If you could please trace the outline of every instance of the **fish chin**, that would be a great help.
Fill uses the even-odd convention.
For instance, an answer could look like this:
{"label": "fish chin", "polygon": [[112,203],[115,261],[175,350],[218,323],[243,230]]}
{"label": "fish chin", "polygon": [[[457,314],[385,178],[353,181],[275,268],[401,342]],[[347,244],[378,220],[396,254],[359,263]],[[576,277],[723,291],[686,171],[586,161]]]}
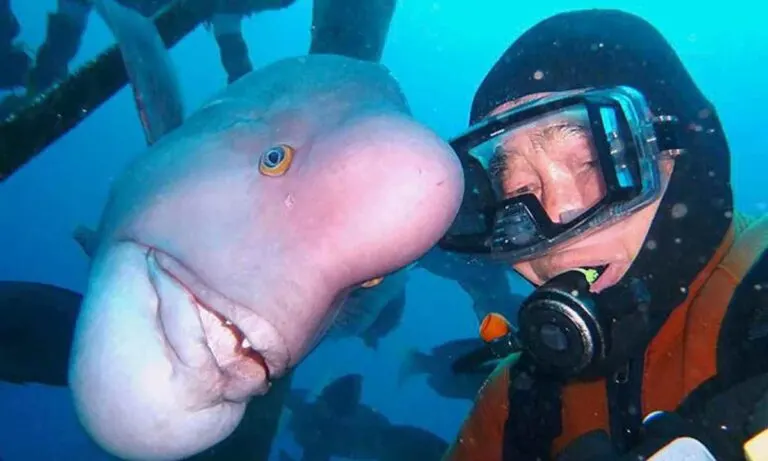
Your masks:
{"label": "fish chin", "polygon": [[119,242],[106,247],[94,261],[88,288],[77,323],[69,367],[69,380],[76,412],[84,428],[101,447],[120,458],[149,460],[182,459],[212,446],[229,436],[239,423],[250,397],[268,392],[270,380],[285,372],[289,358],[273,328],[249,310],[236,305],[216,306],[208,301],[219,299],[197,286],[194,296],[188,285],[166,269],[169,257],[160,252],[132,242]]}
{"label": "fish chin", "polygon": [[[181,293],[170,291],[167,280],[154,279],[147,264],[147,249],[132,243],[115,243],[105,247],[93,262],[87,290],[76,325],[70,360],[68,380],[76,413],[84,429],[103,449],[122,459],[160,460],[185,458],[214,445],[229,436],[239,423],[246,406],[245,402],[225,399],[226,379],[210,353],[196,311],[188,301],[175,305],[184,309],[162,311],[157,291],[159,283],[167,308],[175,297],[181,298]],[[185,347],[171,345],[170,337],[175,341],[186,340]],[[174,319],[185,322],[170,328],[166,325]]]}

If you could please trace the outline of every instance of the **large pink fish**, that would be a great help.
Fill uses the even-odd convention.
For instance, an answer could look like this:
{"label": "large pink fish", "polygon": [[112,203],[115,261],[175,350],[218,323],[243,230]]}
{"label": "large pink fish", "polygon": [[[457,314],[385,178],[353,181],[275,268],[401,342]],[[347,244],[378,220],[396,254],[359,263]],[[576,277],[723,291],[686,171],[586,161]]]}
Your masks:
{"label": "large pink fish", "polygon": [[106,450],[122,458],[152,460],[177,459],[196,453],[227,437],[238,424],[249,399],[269,392],[270,383],[300,362],[325,333],[349,290],[368,280],[394,272],[422,256],[437,242],[456,216],[464,185],[460,165],[447,143],[413,119],[396,82],[383,66],[329,55],[285,59],[246,76],[203,107],[138,158],[115,183],[101,222],[87,291],[76,327],[69,374],[76,410],[87,432]]}

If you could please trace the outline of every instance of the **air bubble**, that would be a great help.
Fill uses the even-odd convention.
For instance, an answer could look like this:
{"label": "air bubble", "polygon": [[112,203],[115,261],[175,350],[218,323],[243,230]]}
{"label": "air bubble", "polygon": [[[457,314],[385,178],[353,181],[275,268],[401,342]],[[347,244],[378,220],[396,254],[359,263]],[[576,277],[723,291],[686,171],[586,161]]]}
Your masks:
{"label": "air bubble", "polygon": [[687,205],[683,203],[677,203],[675,204],[674,204],[671,210],[671,214],[672,218],[676,219],[680,219],[687,215],[688,212]]}

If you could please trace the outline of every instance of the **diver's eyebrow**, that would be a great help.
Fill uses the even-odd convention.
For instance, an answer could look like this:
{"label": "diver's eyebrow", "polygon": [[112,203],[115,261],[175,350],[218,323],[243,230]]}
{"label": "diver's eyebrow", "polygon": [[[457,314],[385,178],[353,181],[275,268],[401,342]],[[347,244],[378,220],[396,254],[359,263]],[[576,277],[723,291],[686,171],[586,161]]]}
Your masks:
{"label": "diver's eyebrow", "polygon": [[[589,136],[589,131],[587,127],[577,121],[569,120],[558,121],[542,128],[531,135],[535,144],[541,145],[573,135]],[[502,140],[494,149],[493,154],[489,161],[489,170],[494,174],[502,173],[507,169],[508,159],[519,155],[519,151]]]}
{"label": "diver's eyebrow", "polygon": [[571,135],[584,135],[588,134],[588,129],[580,123],[571,121],[564,121],[544,127],[537,135],[538,138],[544,141],[550,141]]}
{"label": "diver's eyebrow", "polygon": [[494,148],[494,152],[489,162],[489,171],[492,176],[502,174],[507,168],[507,158],[516,154],[516,150],[506,148],[503,142]]}

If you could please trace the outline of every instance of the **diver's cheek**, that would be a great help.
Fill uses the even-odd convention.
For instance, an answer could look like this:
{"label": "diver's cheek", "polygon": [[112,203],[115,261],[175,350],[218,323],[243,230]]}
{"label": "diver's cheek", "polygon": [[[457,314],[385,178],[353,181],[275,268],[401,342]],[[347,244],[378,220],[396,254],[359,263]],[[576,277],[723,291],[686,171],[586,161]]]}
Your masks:
{"label": "diver's cheek", "polygon": [[621,223],[623,226],[621,237],[624,249],[624,257],[631,262],[635,259],[643,248],[652,251],[658,247],[658,243],[652,239],[648,239],[648,233],[660,205],[660,201],[658,201],[641,210]]}
{"label": "diver's cheek", "polygon": [[531,261],[527,261],[519,263],[513,265],[513,269],[531,283],[538,286],[544,283],[546,271],[546,264],[544,260],[548,257],[544,257]]}

